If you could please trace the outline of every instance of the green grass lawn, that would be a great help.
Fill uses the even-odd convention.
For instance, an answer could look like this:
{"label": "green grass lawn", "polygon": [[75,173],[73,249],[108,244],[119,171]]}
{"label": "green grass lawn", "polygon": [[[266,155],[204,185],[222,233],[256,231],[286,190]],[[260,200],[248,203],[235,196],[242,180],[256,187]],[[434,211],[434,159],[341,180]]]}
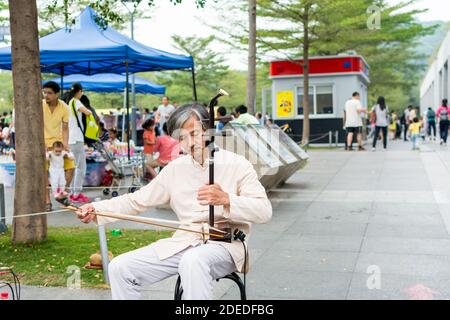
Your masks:
{"label": "green grass lawn", "polygon": [[[70,274],[66,273],[69,266],[78,266],[81,270],[81,287],[105,288],[102,270],[96,270],[84,268],[91,255],[99,251],[99,243],[97,229],[69,227],[48,227],[48,239],[44,242],[32,244],[25,244],[15,245],[11,243],[11,233],[0,234],[0,267],[12,267],[19,276],[22,284],[44,286],[65,287]],[[122,235],[114,236],[107,229],[108,249],[115,256],[145,246],[162,238],[167,238],[172,235],[172,231],[130,230],[122,230]]]}

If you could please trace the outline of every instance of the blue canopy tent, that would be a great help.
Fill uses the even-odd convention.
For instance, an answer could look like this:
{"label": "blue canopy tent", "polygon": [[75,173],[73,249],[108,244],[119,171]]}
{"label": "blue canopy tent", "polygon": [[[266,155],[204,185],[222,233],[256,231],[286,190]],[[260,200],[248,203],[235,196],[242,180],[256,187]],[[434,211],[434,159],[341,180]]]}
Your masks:
{"label": "blue canopy tent", "polygon": [[[124,75],[105,73],[107,74],[96,74],[91,76],[87,75],[75,74],[64,77],[63,81],[65,90],[70,90],[71,84],[76,82],[80,83],[85,91],[90,91],[104,93],[123,92],[126,87],[126,76]],[[136,93],[149,94],[165,94],[165,87],[161,85],[158,85],[140,77],[135,77],[135,87]],[[57,82],[60,78],[56,78],[46,81],[53,81]]]}
{"label": "blue canopy tent", "polygon": [[[71,29],[64,28],[39,39],[41,71],[45,73],[53,73],[61,75],[61,87],[64,87],[63,80],[64,75],[77,74],[93,75],[100,73],[109,73],[126,74],[126,95],[127,115],[129,120],[129,73],[169,70],[190,70],[192,74],[194,99],[197,100],[194,63],[193,58],[189,56],[174,54],[148,47],[121,34],[109,26],[102,27],[96,22],[101,19],[89,5],[80,15]],[[12,70],[11,47],[0,48],[0,69]],[[130,137],[128,125],[128,143]]]}

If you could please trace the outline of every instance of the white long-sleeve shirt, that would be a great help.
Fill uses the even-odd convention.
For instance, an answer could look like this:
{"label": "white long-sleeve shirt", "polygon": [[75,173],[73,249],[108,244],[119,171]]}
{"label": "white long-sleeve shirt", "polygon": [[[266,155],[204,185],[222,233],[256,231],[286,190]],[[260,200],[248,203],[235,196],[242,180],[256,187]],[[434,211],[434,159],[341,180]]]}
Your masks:
{"label": "white long-sleeve shirt", "polygon": [[[198,188],[209,183],[209,163],[208,159],[202,166],[189,155],[185,155],[171,162],[163,169],[159,175],[146,186],[134,193],[99,202],[93,204],[96,211],[105,211],[135,215],[144,212],[153,207],[169,204],[180,221],[187,223],[208,223],[209,217],[209,206],[201,206],[197,200]],[[216,223],[227,222],[231,224],[233,230],[238,227],[245,232],[248,240],[252,223],[267,223],[272,218],[272,207],[265,190],[259,181],[256,173],[251,163],[243,157],[234,153],[222,149],[215,153],[215,183],[221,186],[222,190],[229,194],[230,202],[230,210],[224,210],[223,206],[215,206],[215,219]],[[197,246],[203,243],[202,235],[177,230],[172,238],[159,240],[155,245],[156,252],[161,260],[168,258],[191,246]],[[217,242],[229,251],[238,270],[243,271],[245,255],[243,245],[239,240],[231,243]],[[116,220],[98,216],[98,224],[104,224]]]}

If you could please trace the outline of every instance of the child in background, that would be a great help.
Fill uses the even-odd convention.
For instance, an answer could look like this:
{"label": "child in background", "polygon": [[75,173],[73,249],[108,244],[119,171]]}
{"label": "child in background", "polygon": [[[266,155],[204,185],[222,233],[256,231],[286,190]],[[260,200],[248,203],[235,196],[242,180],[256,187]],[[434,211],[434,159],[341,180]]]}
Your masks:
{"label": "child in background", "polygon": [[109,135],[109,137],[108,141],[109,141],[111,145],[115,145],[121,142],[119,140],[117,137],[117,133],[118,135],[117,129],[113,128],[108,131]]}
{"label": "child in background", "polygon": [[413,149],[411,150],[418,150],[417,143],[419,139],[420,135],[421,123],[420,123],[418,118],[416,117],[415,117],[409,127],[409,130],[411,137],[413,145]]}
{"label": "child in background", "polygon": [[155,125],[155,121],[152,117],[143,123],[142,126],[144,130],[143,136],[144,144],[144,152],[146,159],[146,164],[147,168],[151,173],[150,167],[151,169],[150,165],[153,160],[153,149],[156,143]]}
{"label": "child in background", "polygon": [[423,142],[427,141],[426,140],[426,125],[424,121],[424,119],[422,116],[420,119],[421,128],[420,131],[420,136]]}
{"label": "child in background", "polygon": [[64,168],[64,159],[67,158],[74,159],[73,155],[69,152],[65,151],[63,143],[57,140],[52,147],[52,151],[47,152],[47,159],[49,162],[49,169],[50,181],[54,197],[58,199],[62,198],[66,198],[68,194],[65,192],[66,182]]}
{"label": "child in background", "polygon": [[396,140],[397,124],[397,116],[395,112],[394,111],[391,115],[391,119],[390,123],[388,127],[389,133],[389,139],[392,140]]}

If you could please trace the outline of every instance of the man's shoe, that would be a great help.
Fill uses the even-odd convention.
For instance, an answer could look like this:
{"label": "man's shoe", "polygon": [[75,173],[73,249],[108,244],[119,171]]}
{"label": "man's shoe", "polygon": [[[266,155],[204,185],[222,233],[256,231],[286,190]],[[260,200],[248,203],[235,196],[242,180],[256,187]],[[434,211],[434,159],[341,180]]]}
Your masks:
{"label": "man's shoe", "polygon": [[366,151],[366,149],[361,146],[359,146],[358,150],[361,151]]}

